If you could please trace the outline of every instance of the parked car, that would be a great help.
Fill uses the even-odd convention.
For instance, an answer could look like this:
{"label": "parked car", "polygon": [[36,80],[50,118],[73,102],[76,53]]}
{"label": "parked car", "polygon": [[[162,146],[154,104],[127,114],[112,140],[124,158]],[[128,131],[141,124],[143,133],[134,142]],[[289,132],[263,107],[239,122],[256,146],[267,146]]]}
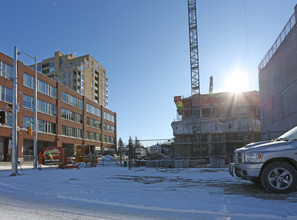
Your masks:
{"label": "parked car", "polygon": [[250,180],[257,183],[261,183],[266,190],[273,193],[289,193],[297,188],[297,127],[295,127],[278,138],[276,140],[253,143],[246,146],[235,150],[234,153],[234,163],[229,163],[229,173],[233,176],[238,179]]}

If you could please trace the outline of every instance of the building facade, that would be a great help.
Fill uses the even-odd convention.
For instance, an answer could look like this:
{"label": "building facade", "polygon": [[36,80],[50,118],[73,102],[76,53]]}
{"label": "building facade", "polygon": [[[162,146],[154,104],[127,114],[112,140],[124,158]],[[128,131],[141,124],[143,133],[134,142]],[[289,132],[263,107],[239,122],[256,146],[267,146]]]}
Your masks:
{"label": "building facade", "polygon": [[[38,130],[37,141],[38,153],[44,147],[60,146],[67,149],[69,155],[74,154],[74,145],[78,144],[91,146],[95,154],[113,154],[116,150],[117,131],[116,126],[116,113],[83,95],[76,92],[71,88],[38,72],[38,101],[37,106]],[[19,110],[17,118],[18,130],[18,152],[19,160],[33,160],[33,136],[29,135],[27,128],[33,125],[34,111],[34,91],[35,71],[19,61],[17,70],[18,78],[18,98]],[[12,102],[12,81],[4,74],[2,70],[13,76],[13,59],[5,54],[0,53],[0,90],[0,110],[4,110],[7,105]],[[12,119],[13,115],[7,114],[7,124],[4,125],[0,124],[0,161],[9,161],[11,158],[11,147],[10,143],[12,132]]]}
{"label": "building facade", "polygon": [[259,81],[260,101],[261,123],[261,129],[262,139],[265,140],[275,139],[285,132],[296,126],[297,126],[297,103],[296,99],[297,89],[297,4],[295,7],[295,11],[268,52],[266,54],[259,65]]}
{"label": "building facade", "polygon": [[[92,100],[107,108],[108,108],[108,79],[105,68],[100,65],[92,56],[88,55],[77,57],[73,54],[69,54],[65,55],[58,51],[54,53],[54,57],[48,58],[37,64],[37,68],[38,72],[42,73],[51,78],[59,82],[63,85]],[[35,65],[29,66],[34,69]]]}
{"label": "building facade", "polygon": [[[200,95],[200,107],[198,112],[192,111],[191,105],[192,103],[192,97],[183,98],[180,96],[174,96],[174,102],[176,103],[178,116],[177,120],[171,123],[175,140],[175,157],[200,157],[204,158],[215,157],[223,157],[233,154],[234,149],[245,145],[248,143],[258,141],[260,140],[260,123],[259,100],[259,91],[249,91],[251,92],[233,93],[229,92]],[[193,125],[200,123],[199,117],[201,117],[201,136],[199,139],[201,143],[193,143]],[[198,106],[198,95],[193,96],[193,106]],[[192,118],[192,112],[194,112],[194,118]]]}

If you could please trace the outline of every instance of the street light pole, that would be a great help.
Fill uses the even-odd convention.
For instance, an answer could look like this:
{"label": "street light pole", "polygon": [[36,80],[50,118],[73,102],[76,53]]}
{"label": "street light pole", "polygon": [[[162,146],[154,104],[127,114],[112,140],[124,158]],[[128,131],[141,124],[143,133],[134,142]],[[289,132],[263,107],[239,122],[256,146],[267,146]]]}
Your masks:
{"label": "street light pole", "polygon": [[37,167],[37,133],[38,129],[37,125],[38,127],[37,120],[37,84],[38,80],[37,75],[37,58],[35,55],[35,90],[34,103],[35,107],[34,116],[34,125],[35,129],[34,136],[34,169],[38,168]]}
{"label": "street light pole", "polygon": [[18,174],[18,155],[17,128],[17,47],[14,47],[14,60],[13,71],[15,75],[14,74],[13,81],[13,114],[12,133],[12,174],[10,175],[14,176]]}
{"label": "street light pole", "polygon": [[33,165],[34,169],[37,169],[37,160],[38,156],[37,149],[37,134],[38,128],[37,111],[37,87],[38,83],[37,72],[37,56],[34,57],[30,55],[23,51],[18,53],[20,55],[22,53],[35,60],[35,84],[34,89],[35,87],[34,104],[34,142],[33,140],[34,159]]}

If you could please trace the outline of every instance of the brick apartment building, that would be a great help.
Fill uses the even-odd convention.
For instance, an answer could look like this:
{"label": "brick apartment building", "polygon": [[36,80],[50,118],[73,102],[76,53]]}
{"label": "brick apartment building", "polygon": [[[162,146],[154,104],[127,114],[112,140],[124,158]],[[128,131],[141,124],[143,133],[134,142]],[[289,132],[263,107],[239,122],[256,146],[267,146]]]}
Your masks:
{"label": "brick apartment building", "polygon": [[[116,150],[117,131],[116,126],[116,113],[85,96],[76,92],[72,89],[38,72],[38,111],[37,115],[38,121],[38,135],[37,139],[38,153],[43,147],[60,146],[67,148],[68,154],[74,154],[74,144],[90,145],[96,154],[113,154]],[[31,126],[34,118],[34,85],[35,71],[18,60],[18,97],[17,102],[19,103],[18,122],[18,152],[19,160],[33,160],[33,136],[29,136],[27,127]],[[6,77],[1,69],[13,75],[13,59],[10,57],[0,52],[0,110],[3,110],[8,104],[12,102],[12,81]],[[7,114],[7,125],[0,125],[0,161],[9,161],[11,157],[10,143],[12,132],[12,115]]]}

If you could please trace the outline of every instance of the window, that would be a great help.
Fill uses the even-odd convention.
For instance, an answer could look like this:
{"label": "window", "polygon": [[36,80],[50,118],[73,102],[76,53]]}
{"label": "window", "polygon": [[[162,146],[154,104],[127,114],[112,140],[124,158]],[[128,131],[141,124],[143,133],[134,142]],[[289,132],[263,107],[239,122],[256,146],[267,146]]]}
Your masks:
{"label": "window", "polygon": [[104,135],[104,142],[112,144],[115,144],[115,138],[110,136]]}
{"label": "window", "polygon": [[34,82],[34,77],[26,73],[24,73],[24,86],[28,87],[32,89],[34,89],[34,84],[35,80]]}
{"label": "window", "polygon": [[68,84],[65,82],[67,81],[66,76],[66,72],[63,72],[62,75],[62,84],[64,85]]}
{"label": "window", "polygon": [[38,100],[38,111],[43,112],[44,114],[45,110],[45,102],[41,100]]}
{"label": "window", "polygon": [[71,71],[69,71],[68,74],[68,87],[71,88]]}
{"label": "window", "polygon": [[85,70],[84,66],[82,64],[78,66],[76,66],[84,72]]}
{"label": "window", "polygon": [[81,94],[84,95],[84,81],[82,81],[81,84]]}
{"label": "window", "polygon": [[73,84],[72,89],[78,93],[81,93],[79,94],[84,95],[84,74],[81,72],[77,70],[76,70],[74,71],[73,72]]}
{"label": "window", "polygon": [[97,141],[101,141],[101,134],[91,132],[87,131],[87,139]]}
{"label": "window", "polygon": [[83,138],[83,131],[79,129],[66,126],[62,125],[62,135],[73,137],[79,138]]}
{"label": "window", "polygon": [[89,68],[89,64],[86,60],[85,63],[86,68]]}
{"label": "window", "polygon": [[60,60],[60,64],[61,66],[64,62],[64,59],[62,57]]}
{"label": "window", "polygon": [[49,72],[53,72],[54,70],[54,62],[50,62],[50,67]]}
{"label": "window", "polygon": [[38,65],[37,67],[37,71],[41,73],[42,73],[42,65]]}
{"label": "window", "polygon": [[67,103],[67,96],[68,94],[64,92],[62,92],[62,101],[66,103]]}
{"label": "window", "polygon": [[42,68],[48,68],[49,67],[49,63],[43,63],[42,66]]}
{"label": "window", "polygon": [[45,74],[49,73],[49,69],[43,69],[42,73]]}
{"label": "window", "polygon": [[45,82],[44,82],[40,80],[38,80],[38,91],[44,94],[45,94]]}
{"label": "window", "polygon": [[57,90],[56,88],[52,86],[47,83],[43,82],[42,80],[38,80],[38,91],[46,95],[50,96],[54,98],[57,98]]}
{"label": "window", "polygon": [[83,109],[83,104],[82,100],[79,99],[67,93],[62,91],[62,100],[63,102],[79,108],[82,109]]}
{"label": "window", "polygon": [[[6,75],[9,74],[12,78],[14,76],[13,69],[13,67],[9,65],[2,61],[0,61],[0,76],[7,78],[8,78],[10,77]],[[7,74],[4,73],[4,71],[7,73]]]}
{"label": "window", "polygon": [[87,117],[87,125],[98,129],[101,129],[101,122],[97,120]]}
{"label": "window", "polygon": [[45,132],[45,121],[41,120],[38,120],[38,131]]}
{"label": "window", "polygon": [[51,104],[42,100],[39,100],[38,98],[38,111],[44,113],[56,116],[57,114],[56,105]]}
{"label": "window", "polygon": [[67,120],[73,121],[81,124],[83,123],[83,117],[82,115],[71,111],[63,108],[61,109],[62,117],[63,118]]}
{"label": "window", "polygon": [[101,109],[98,108],[94,106],[87,103],[86,106],[87,112],[88,112],[97,116],[101,117]]}
{"label": "window", "polygon": [[24,94],[23,97],[23,107],[28,108],[32,110],[34,109],[34,98],[30,96]]}
{"label": "window", "polygon": [[56,134],[56,124],[51,122],[40,120],[38,120],[38,131],[48,133]]}
{"label": "window", "polygon": [[33,118],[27,116],[23,116],[23,128],[27,128],[31,126],[32,126],[33,122],[34,122]]}
{"label": "window", "polygon": [[48,85],[49,87],[49,96],[54,97],[52,98],[57,98],[57,89],[55,87]]}
{"label": "window", "polygon": [[[104,119],[105,119],[114,123],[115,121],[115,117],[112,115],[106,112],[104,112]],[[105,101],[104,102],[105,104]]]}
{"label": "window", "polygon": [[13,99],[13,93],[12,89],[10,89],[0,85],[0,100],[2,101],[9,102],[11,103]]}
{"label": "window", "polygon": [[99,65],[97,64],[95,64],[95,67],[98,71],[99,69]]}
{"label": "window", "polygon": [[112,133],[115,133],[115,127],[111,125],[104,123],[104,130]]}

